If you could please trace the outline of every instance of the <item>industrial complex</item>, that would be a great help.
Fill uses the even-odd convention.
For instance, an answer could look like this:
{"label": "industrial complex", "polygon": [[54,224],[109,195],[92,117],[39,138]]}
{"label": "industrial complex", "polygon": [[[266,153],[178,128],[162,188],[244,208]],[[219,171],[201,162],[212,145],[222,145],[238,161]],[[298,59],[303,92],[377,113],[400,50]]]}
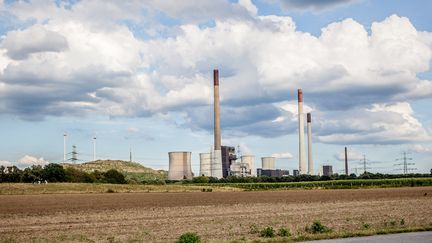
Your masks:
{"label": "industrial complex", "polygon": [[[213,73],[214,107],[214,142],[209,152],[204,152],[199,154],[200,163],[199,175],[194,176],[203,176],[218,178],[225,178],[229,176],[237,176],[241,177],[256,176],[285,176],[290,175],[289,170],[276,169],[276,157],[261,157],[261,168],[255,168],[255,156],[250,154],[240,155],[236,155],[236,151],[235,147],[221,145],[220,107],[219,86],[219,70],[215,69]],[[314,175],[314,166],[312,144],[312,117],[311,113],[306,113],[307,129],[307,163],[305,156],[304,116],[303,109],[303,94],[302,89],[298,89],[298,120],[299,146],[299,161],[298,170],[293,170],[293,176],[305,174]],[[191,152],[169,152],[169,167],[168,180],[174,180],[191,179],[194,175],[191,166]]]}

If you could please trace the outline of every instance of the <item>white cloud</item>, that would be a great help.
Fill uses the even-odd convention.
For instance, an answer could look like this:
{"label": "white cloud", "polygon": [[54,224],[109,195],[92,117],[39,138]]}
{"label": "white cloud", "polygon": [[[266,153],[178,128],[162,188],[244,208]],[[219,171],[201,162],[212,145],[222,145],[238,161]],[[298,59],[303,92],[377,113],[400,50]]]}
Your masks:
{"label": "white cloud", "polygon": [[[351,19],[333,23],[323,28],[319,37],[297,30],[293,19],[285,16],[256,16],[256,8],[251,1],[243,0],[237,3],[225,1],[152,1],[144,3],[140,1],[117,2],[81,1],[70,7],[61,2],[60,7],[49,1],[17,2],[7,8],[22,20],[36,19],[38,24],[6,34],[0,49],[0,111],[29,119],[42,119],[46,116],[100,114],[114,116],[149,116],[160,113],[173,112],[185,113],[188,127],[210,130],[212,91],[212,68],[220,68],[223,125],[235,135],[279,136],[295,131],[297,108],[295,104],[297,88],[303,88],[305,95],[305,112],[313,111],[319,140],[328,143],[356,142],[361,143],[389,143],[427,140],[431,137],[411,111],[394,112],[399,109],[407,109],[407,100],[432,96],[432,81],[418,78],[417,74],[428,70],[432,59],[432,33],[417,31],[407,18],[393,15],[380,22],[373,23],[370,33],[359,23]],[[174,26],[164,26],[173,30],[167,37],[162,34],[154,38],[141,38],[134,25],[140,26],[148,20],[155,21],[153,14],[159,11],[183,21]],[[44,37],[34,43],[23,41],[26,34],[33,33]],[[65,40],[68,45],[51,45],[49,39]],[[210,19],[215,25],[196,25]],[[8,55],[23,60],[12,60],[6,56],[6,49]],[[125,25],[124,19],[131,20],[133,24]]]}
{"label": "white cloud", "polygon": [[[279,1],[283,9],[291,11],[291,10],[300,11],[321,11],[331,9],[345,5],[347,5],[356,1],[357,0],[276,0]],[[272,1],[274,0],[269,0]]]}
{"label": "white cloud", "polygon": [[[348,161],[359,161],[363,159],[363,155],[359,152],[354,149],[350,148],[347,148],[347,155]],[[345,152],[346,151],[342,150],[340,152],[334,155],[334,158],[338,160],[339,161],[344,161],[345,159]]]}
{"label": "white cloud", "polygon": [[22,30],[12,31],[8,33],[2,45],[7,51],[6,54],[10,57],[14,59],[23,59],[27,58],[29,54],[43,52],[60,52],[66,50],[68,46],[67,41],[65,37],[56,32],[50,31],[46,29],[41,25],[34,25],[28,29]]}
{"label": "white cloud", "polygon": [[9,161],[1,160],[0,161],[0,166],[8,167],[9,166],[13,166],[14,164]]}
{"label": "white cloud", "polygon": [[280,159],[292,159],[293,157],[293,155],[292,154],[288,152],[283,152],[285,153],[275,153],[270,156],[273,157]]}
{"label": "white cloud", "polygon": [[17,165],[20,167],[28,167],[34,165],[39,165],[43,166],[49,163],[49,162],[44,159],[45,158],[39,157],[41,158],[34,157],[30,155],[25,155],[17,161]]}
{"label": "white cloud", "polygon": [[423,153],[432,153],[432,146],[430,145],[414,144],[409,146],[410,149],[409,150],[414,152]]}
{"label": "white cloud", "polygon": [[319,128],[323,132],[318,131],[318,137],[319,141],[327,143],[345,144],[349,143],[353,144],[383,144],[432,141],[432,136],[414,116],[411,106],[406,102],[398,102],[400,103],[374,105],[369,109],[359,109],[346,112],[336,119],[329,117],[319,121]]}

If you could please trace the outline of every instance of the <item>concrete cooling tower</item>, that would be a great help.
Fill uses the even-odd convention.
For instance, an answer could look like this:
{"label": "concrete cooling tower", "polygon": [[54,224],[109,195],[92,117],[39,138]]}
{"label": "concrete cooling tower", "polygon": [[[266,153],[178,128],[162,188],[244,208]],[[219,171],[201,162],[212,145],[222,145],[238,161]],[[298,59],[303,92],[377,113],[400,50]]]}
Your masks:
{"label": "concrete cooling tower", "polygon": [[263,157],[261,158],[262,162],[262,169],[265,170],[274,170],[275,168],[275,164],[276,158],[274,157]]}
{"label": "concrete cooling tower", "polygon": [[201,153],[199,154],[200,158],[200,172],[199,176],[205,176],[210,177],[211,175],[211,153]]}
{"label": "concrete cooling tower", "polygon": [[248,166],[250,170],[250,176],[256,176],[255,161],[255,156],[251,155],[245,155],[241,156],[241,163],[244,164],[248,164]]}
{"label": "concrete cooling tower", "polygon": [[191,168],[191,152],[169,152],[169,166],[168,179],[171,180],[175,180],[192,179],[193,176]]}

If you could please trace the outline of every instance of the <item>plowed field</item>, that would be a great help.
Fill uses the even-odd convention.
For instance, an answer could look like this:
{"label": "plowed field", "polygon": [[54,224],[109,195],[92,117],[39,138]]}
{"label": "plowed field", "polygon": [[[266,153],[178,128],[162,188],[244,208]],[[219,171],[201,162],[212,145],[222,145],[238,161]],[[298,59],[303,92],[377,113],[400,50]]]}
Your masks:
{"label": "plowed field", "polygon": [[338,190],[303,190],[248,192],[201,192],[179,193],[130,193],[7,195],[0,196],[0,239],[4,242],[27,242],[31,241],[42,242],[52,241],[87,242],[173,242],[183,233],[189,231],[197,232],[204,241],[221,241],[258,239],[260,235],[255,232],[264,227],[271,226],[275,228],[286,227],[295,235],[304,233],[304,228],[315,220],[319,220],[325,225],[337,232],[361,230],[368,224],[370,229],[379,229],[387,227],[403,227],[426,226],[432,224],[432,187]]}

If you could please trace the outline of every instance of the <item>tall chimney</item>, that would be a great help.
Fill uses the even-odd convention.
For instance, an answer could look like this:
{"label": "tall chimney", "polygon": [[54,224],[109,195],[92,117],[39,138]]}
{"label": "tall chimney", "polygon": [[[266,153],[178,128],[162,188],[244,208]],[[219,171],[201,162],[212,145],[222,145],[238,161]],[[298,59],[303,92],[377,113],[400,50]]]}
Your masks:
{"label": "tall chimney", "polygon": [[217,69],[214,69],[214,111],[214,151],[212,152],[211,173],[211,177],[219,178],[223,178],[222,165],[221,141],[220,116],[219,93],[219,73]]}
{"label": "tall chimney", "polygon": [[308,151],[308,173],[309,175],[313,175],[314,173],[314,169],[312,153],[312,136],[311,117],[311,113],[307,113],[307,125]]}
{"label": "tall chimney", "polygon": [[213,75],[214,73],[214,149],[217,150],[221,150],[221,138],[220,119],[220,115],[219,94],[219,74],[218,69],[215,69]]}
{"label": "tall chimney", "polygon": [[306,174],[305,151],[304,146],[304,125],[303,104],[303,98],[302,89],[298,89],[298,111],[299,131],[299,173],[302,174]]}
{"label": "tall chimney", "polygon": [[347,152],[347,148],[346,146],[344,150],[345,152],[345,174],[348,175],[349,174],[348,169],[348,157]]}

